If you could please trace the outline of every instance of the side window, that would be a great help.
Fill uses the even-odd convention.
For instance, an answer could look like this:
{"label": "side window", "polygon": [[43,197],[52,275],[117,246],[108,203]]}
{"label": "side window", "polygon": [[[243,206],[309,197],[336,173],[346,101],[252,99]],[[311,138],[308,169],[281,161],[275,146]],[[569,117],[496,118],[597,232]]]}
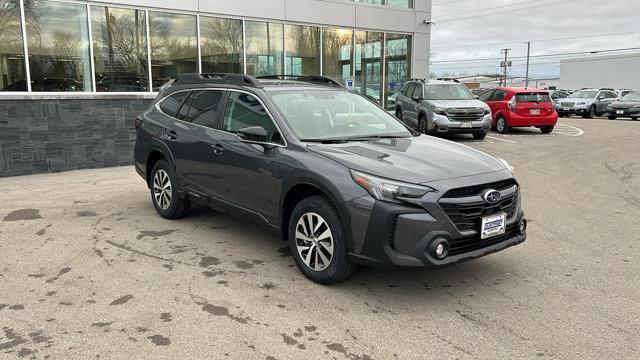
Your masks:
{"label": "side window", "polygon": [[159,106],[162,112],[172,117],[177,117],[179,111],[182,106],[190,93],[189,91],[182,91],[173,94],[162,101]]}
{"label": "side window", "polygon": [[501,101],[506,97],[506,93],[504,91],[500,90],[496,90],[492,97],[490,101]]}
{"label": "side window", "polygon": [[[192,94],[192,99],[188,108],[188,113],[187,120],[195,124],[211,128],[215,127],[216,118],[218,113],[219,106],[223,96],[224,92],[220,90],[197,90]],[[186,103],[183,108],[187,107]]]}
{"label": "side window", "polygon": [[480,95],[478,99],[484,102],[491,101],[492,95],[495,92],[492,90],[487,90]]}
{"label": "side window", "polygon": [[234,133],[243,128],[254,126],[260,126],[266,130],[268,142],[282,144],[283,140],[275,125],[265,109],[257,98],[249,94],[237,92],[230,92],[229,99],[226,105],[222,130],[227,132]]}
{"label": "side window", "polygon": [[618,97],[616,93],[610,91],[608,92],[607,93],[606,97],[610,99],[612,98],[616,98]]}
{"label": "side window", "polygon": [[423,86],[420,84],[416,84],[416,86],[412,96],[412,98],[423,98]]}
{"label": "side window", "polygon": [[410,83],[407,87],[405,93],[405,94],[407,97],[411,97],[415,89],[416,85],[415,83]]}

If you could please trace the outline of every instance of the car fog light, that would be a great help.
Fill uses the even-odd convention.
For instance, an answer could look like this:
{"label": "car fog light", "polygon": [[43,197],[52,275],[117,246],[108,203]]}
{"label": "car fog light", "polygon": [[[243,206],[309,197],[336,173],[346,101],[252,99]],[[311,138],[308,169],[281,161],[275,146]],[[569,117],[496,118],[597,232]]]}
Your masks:
{"label": "car fog light", "polygon": [[444,239],[440,238],[435,240],[431,242],[428,249],[432,256],[434,256],[436,259],[441,260],[447,257],[449,250],[449,243]]}
{"label": "car fog light", "polygon": [[526,219],[522,219],[519,224],[518,229],[518,231],[520,235],[524,235],[526,231],[527,226],[527,222]]}

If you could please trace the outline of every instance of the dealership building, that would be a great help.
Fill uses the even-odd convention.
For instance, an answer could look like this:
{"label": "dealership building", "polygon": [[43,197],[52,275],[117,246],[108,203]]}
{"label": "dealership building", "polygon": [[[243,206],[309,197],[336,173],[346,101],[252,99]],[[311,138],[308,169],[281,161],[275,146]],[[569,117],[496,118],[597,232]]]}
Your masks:
{"label": "dealership building", "polygon": [[392,107],[396,95],[408,78],[427,78],[430,35],[431,0],[115,0],[91,1],[63,0],[0,0],[0,177],[26,174],[131,164],[135,135],[133,119],[149,105],[160,86],[182,73],[243,73],[256,76],[319,74],[351,86],[357,91],[383,106]]}

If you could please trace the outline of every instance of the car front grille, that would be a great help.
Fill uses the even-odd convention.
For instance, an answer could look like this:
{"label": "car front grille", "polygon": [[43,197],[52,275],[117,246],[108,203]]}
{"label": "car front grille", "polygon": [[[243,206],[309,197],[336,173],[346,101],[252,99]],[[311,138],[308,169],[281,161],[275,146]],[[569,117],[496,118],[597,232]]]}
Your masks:
{"label": "car front grille", "polygon": [[454,256],[463,254],[489,247],[505,241],[517,236],[517,225],[516,224],[506,227],[505,234],[492,237],[485,239],[481,239],[479,235],[470,236],[452,241],[450,244],[449,256]]}
{"label": "car front grille", "polygon": [[573,107],[575,103],[573,102],[561,102],[561,106],[564,107]]}
{"label": "car front grille", "polygon": [[[507,214],[507,219],[511,219],[516,216],[518,195],[518,188],[517,183],[512,179],[487,184],[467,187],[450,190],[438,201],[441,208],[460,232],[473,231],[479,233],[482,217],[503,212]],[[481,199],[474,201],[468,198],[473,197],[480,198],[481,193],[487,189],[494,189],[499,191],[512,190],[505,195],[496,204],[490,204]]]}
{"label": "car front grille", "polygon": [[455,121],[479,121],[483,119],[485,112],[485,110],[481,108],[451,108],[447,110],[447,114],[450,120]]}

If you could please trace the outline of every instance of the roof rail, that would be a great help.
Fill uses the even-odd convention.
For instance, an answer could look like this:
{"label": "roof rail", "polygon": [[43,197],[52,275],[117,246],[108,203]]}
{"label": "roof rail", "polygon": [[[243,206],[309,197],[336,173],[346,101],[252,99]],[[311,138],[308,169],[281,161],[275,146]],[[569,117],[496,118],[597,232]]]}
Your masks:
{"label": "roof rail", "polygon": [[173,85],[198,84],[201,83],[212,83],[227,84],[241,86],[246,86],[258,88],[261,86],[255,77],[249,75],[232,73],[187,73],[179,76],[173,83]]}
{"label": "roof rail", "polygon": [[316,75],[268,75],[256,77],[260,79],[268,80],[266,79],[281,80],[292,80],[299,81],[316,84],[322,84],[337,87],[344,87],[343,85],[330,78],[322,76]]}
{"label": "roof rail", "polygon": [[425,79],[417,78],[412,78],[408,81],[419,81],[425,83]]}
{"label": "roof rail", "polygon": [[612,88],[601,88],[598,90],[616,91]]}
{"label": "roof rail", "polygon": [[435,80],[444,81],[449,81],[459,83],[461,82],[457,79],[453,78],[444,77],[442,78],[438,78]]}

